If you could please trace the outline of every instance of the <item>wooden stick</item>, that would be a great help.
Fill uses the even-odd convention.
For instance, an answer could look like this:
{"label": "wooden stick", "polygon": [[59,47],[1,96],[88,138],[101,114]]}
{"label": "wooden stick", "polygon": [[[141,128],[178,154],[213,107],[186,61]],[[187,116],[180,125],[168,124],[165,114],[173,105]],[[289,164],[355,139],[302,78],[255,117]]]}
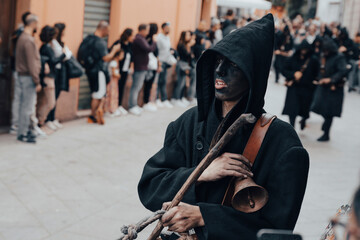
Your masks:
{"label": "wooden stick", "polygon": [[[246,124],[251,123],[255,123],[256,119],[252,114],[242,114],[227,130],[221,138],[202,160],[199,164],[191,174],[181,188],[177,193],[171,203],[167,208],[166,211],[176,206],[180,203],[188,189],[195,183],[196,183],[198,179],[205,170],[211,163],[218,156],[220,152],[224,147],[232,138],[240,128]],[[161,221],[160,220],[147,240],[156,240],[160,234],[163,228]]]}

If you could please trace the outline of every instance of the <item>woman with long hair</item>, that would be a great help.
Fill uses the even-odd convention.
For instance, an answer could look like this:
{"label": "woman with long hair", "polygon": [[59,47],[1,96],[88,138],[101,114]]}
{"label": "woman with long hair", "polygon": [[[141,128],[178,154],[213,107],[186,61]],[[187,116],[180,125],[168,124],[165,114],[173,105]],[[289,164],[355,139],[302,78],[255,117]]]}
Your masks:
{"label": "woman with long hair", "polygon": [[123,95],[130,68],[132,61],[132,55],[131,44],[134,38],[133,29],[129,28],[126,28],[122,33],[119,40],[118,40],[112,45],[111,50],[114,45],[121,44],[121,52],[123,52],[123,56],[122,60],[119,61],[119,65],[120,77],[118,84],[118,108],[116,112],[119,114],[125,115],[128,113],[122,105],[122,103]]}
{"label": "woman with long hair", "polygon": [[[40,49],[40,53],[42,62],[42,70],[40,76],[41,80],[42,90],[38,94],[36,113],[39,123],[38,123],[40,127],[43,127],[46,119],[50,112],[54,110],[56,102],[56,65],[63,61],[66,57],[65,53],[61,52],[60,56],[56,56],[52,46],[52,41],[56,36],[56,29],[50,26],[45,26],[41,31],[40,35],[40,39],[43,44]],[[54,130],[48,124],[46,125],[52,130]]]}
{"label": "woman with long hair", "polygon": [[[69,60],[72,54],[70,50],[66,46],[62,39],[63,39],[65,32],[66,27],[64,23],[56,23],[54,26],[55,35],[51,42],[51,47],[54,53],[55,57],[59,58],[64,52],[66,57],[64,58],[54,66],[55,88],[55,98],[57,102],[58,97],[59,98],[61,91],[69,91],[69,81],[67,77],[66,70],[64,66],[64,61]],[[46,120],[46,124],[51,130],[55,131],[63,127],[61,123],[55,117],[56,103],[54,107],[49,113]]]}
{"label": "woman with long hair", "polygon": [[177,75],[177,79],[173,94],[172,100],[172,104],[176,106],[185,107],[186,107],[186,103],[185,105],[181,100],[183,91],[186,84],[186,76],[189,76],[191,72],[191,68],[192,54],[191,48],[193,44],[191,40],[192,40],[192,35],[190,31],[183,31],[180,36],[179,43],[178,41],[177,49],[179,57],[179,61],[177,63],[176,69]]}
{"label": "woman with long hair", "polygon": [[[157,108],[155,104],[151,102],[150,101],[151,90],[155,79],[158,75],[159,72],[161,72],[161,68],[160,63],[158,59],[158,49],[156,46],[156,50],[153,52],[149,53],[149,62],[147,75],[145,79],[144,86],[144,97],[143,95],[144,106],[143,106],[145,110],[153,112],[157,110]],[[158,32],[158,25],[155,23],[150,23],[149,25],[150,27],[148,36],[146,38],[150,46],[153,42],[153,36],[157,34]]]}

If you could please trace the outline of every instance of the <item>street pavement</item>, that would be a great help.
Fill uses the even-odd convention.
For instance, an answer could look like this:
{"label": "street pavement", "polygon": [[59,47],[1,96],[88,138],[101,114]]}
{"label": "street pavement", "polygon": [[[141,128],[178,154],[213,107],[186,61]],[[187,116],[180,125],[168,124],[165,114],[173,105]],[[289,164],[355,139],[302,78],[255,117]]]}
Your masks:
{"label": "street pavement", "polygon": [[[14,136],[6,134],[0,135],[0,240],[116,240],[120,235],[120,227],[124,224],[135,223],[150,213],[141,204],[137,195],[137,184],[146,161],[161,148],[167,125],[185,111],[180,108],[162,109],[155,113],[145,112],[142,117],[130,116],[115,118],[107,118],[105,126],[87,124],[85,118],[64,123],[64,128],[45,139],[40,139],[36,145],[30,145],[17,142]],[[311,158],[310,173],[305,197],[300,216],[295,231],[302,234],[305,240],[319,239],[331,216],[335,214],[337,208],[351,201],[352,195],[359,184],[360,155],[359,125],[360,113],[359,109],[360,94],[346,94],[344,106],[343,117],[335,120],[331,134],[331,141],[327,143],[315,142],[321,134],[322,117],[312,114],[307,127],[304,131],[297,130],[301,139]],[[277,84],[270,78],[266,99],[266,111],[276,114],[282,119],[287,120],[281,113],[284,102],[286,90],[283,85]],[[150,225],[137,239],[145,239],[152,230]]]}

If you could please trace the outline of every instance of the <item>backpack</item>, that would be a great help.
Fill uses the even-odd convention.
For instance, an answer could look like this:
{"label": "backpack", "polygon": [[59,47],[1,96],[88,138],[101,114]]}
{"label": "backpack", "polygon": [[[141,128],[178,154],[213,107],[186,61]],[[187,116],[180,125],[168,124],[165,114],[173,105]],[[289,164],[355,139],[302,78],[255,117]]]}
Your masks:
{"label": "backpack", "polygon": [[77,58],[81,65],[87,70],[88,70],[94,67],[96,63],[96,60],[94,56],[93,57],[94,48],[93,50],[96,40],[96,39],[94,35],[88,35],[82,42],[80,45],[77,56]]}

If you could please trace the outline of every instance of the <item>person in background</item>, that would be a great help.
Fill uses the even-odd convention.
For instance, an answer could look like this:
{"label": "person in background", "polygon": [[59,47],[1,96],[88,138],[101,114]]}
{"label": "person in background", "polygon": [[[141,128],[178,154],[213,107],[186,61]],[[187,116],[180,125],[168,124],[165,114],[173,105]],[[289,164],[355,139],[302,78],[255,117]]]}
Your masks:
{"label": "person in background", "polygon": [[[145,78],[144,87],[144,93],[143,98],[144,104],[143,109],[152,112],[158,111],[157,110],[156,104],[150,101],[151,89],[152,91],[153,84],[156,78],[158,77],[158,73],[161,72],[161,66],[158,57],[158,49],[156,46],[155,51],[149,52],[149,59],[148,70]],[[148,42],[149,45],[152,45],[154,41],[154,35],[156,35],[158,31],[158,27],[156,23],[151,23],[149,24],[150,28],[149,33],[147,37],[146,38]]]}
{"label": "person in background", "polygon": [[172,98],[171,103],[176,106],[181,107],[187,107],[187,102],[183,101],[182,102],[183,92],[186,85],[186,78],[189,77],[192,69],[191,65],[192,63],[192,53],[191,49],[192,45],[192,35],[190,31],[183,31],[180,36],[180,38],[177,47],[177,51],[179,55],[179,59],[177,63],[176,69],[177,75],[177,79]]}
{"label": "person in background", "polygon": [[236,25],[233,24],[233,19],[235,18],[235,14],[233,10],[231,9],[229,9],[226,14],[224,18],[225,18],[225,20],[222,25],[222,34],[224,38],[227,34],[229,34],[232,30],[236,29]]}
{"label": "person in background", "polygon": [[159,75],[157,93],[157,98],[156,103],[158,107],[162,107],[173,108],[173,105],[168,101],[167,90],[166,92],[167,74],[168,69],[177,62],[175,58],[171,49],[171,44],[169,35],[170,31],[170,22],[166,22],[161,25],[162,32],[158,34],[157,39],[157,46],[159,54],[158,56],[161,66],[161,71]]}
{"label": "person in background", "polygon": [[121,44],[121,51],[124,57],[119,61],[120,78],[118,84],[118,105],[117,114],[126,115],[128,114],[127,110],[122,106],[123,100],[123,96],[126,83],[126,82],[128,78],[128,74],[131,70],[131,66],[133,61],[132,56],[132,51],[131,46],[134,38],[133,29],[129,28],[126,28],[122,33],[119,40],[118,40],[114,43],[110,49],[111,49],[116,45]]}
{"label": "person in background", "polygon": [[209,32],[209,39],[211,42],[211,46],[217,45],[215,44],[220,41],[223,37],[222,33],[221,28],[220,20],[216,18],[213,18],[211,21],[211,28]]}
{"label": "person in background", "polygon": [[312,44],[316,38],[317,34],[317,26],[314,24],[310,24],[308,27],[308,29],[306,39],[310,45],[311,44]]}
{"label": "person in background", "polygon": [[357,87],[359,92],[360,92],[360,32],[358,32],[355,37],[354,42],[354,44],[357,50],[358,54],[358,58],[354,67],[354,73],[352,87],[356,89]]}
{"label": "person in background", "polygon": [[293,39],[290,33],[290,27],[282,23],[279,31],[276,32],[275,37],[275,52],[274,50],[275,58],[274,64],[275,74],[275,82],[278,83],[279,81],[280,74],[282,71],[283,64],[286,58],[292,55],[293,43]]}
{"label": "person in background", "polygon": [[339,29],[337,37],[335,40],[339,48],[338,47],[339,52],[343,53],[346,59],[348,72],[348,76],[347,74],[348,80],[349,88],[348,90],[349,92],[357,90],[355,89],[356,83],[356,69],[358,65],[357,62],[359,58],[359,53],[358,49],[352,40],[351,40],[345,27],[343,27]]}
{"label": "person in background", "polygon": [[16,72],[15,63],[16,47],[17,41],[24,30],[24,26],[26,25],[26,19],[30,14],[31,16],[31,12],[26,12],[21,17],[23,26],[21,26],[12,33],[11,40],[11,66],[13,73],[12,78],[13,76],[14,87],[14,93],[11,108],[12,106],[11,113],[11,126],[9,132],[9,133],[13,135],[17,135],[17,132],[19,120],[20,95],[21,91],[20,92],[19,84],[17,84],[18,73]]}
{"label": "person in background", "polygon": [[[53,131],[55,131],[63,127],[61,123],[55,117],[56,106],[56,102],[60,95],[61,91],[69,91],[69,85],[65,66],[64,65],[64,61],[71,59],[72,54],[71,52],[62,40],[65,34],[66,25],[62,23],[55,23],[54,28],[56,33],[55,38],[53,38],[50,44],[52,49],[54,53],[54,58],[62,58],[62,60],[58,62],[54,67],[53,71],[55,79],[55,90],[54,88],[55,96],[55,106],[51,110],[48,115],[46,121],[46,126]],[[64,58],[61,57],[65,54]]]}
{"label": "person in background", "polygon": [[322,48],[323,56],[320,61],[321,65],[317,83],[317,86],[311,108],[311,111],[323,116],[324,120],[322,127],[323,134],[320,138],[316,139],[321,142],[325,142],[330,140],[329,133],[333,121],[333,117],[340,117],[341,115],[344,95],[344,79],[347,73],[346,64],[346,60],[343,54],[339,53],[337,46],[333,39],[326,37],[323,40],[323,44]]}
{"label": "person in background", "polygon": [[94,60],[94,66],[90,69],[86,69],[86,74],[88,77],[89,82],[92,93],[91,110],[91,114],[88,119],[88,123],[97,123],[101,125],[105,124],[103,107],[105,99],[106,93],[106,86],[110,79],[109,78],[108,67],[107,63],[111,61],[116,53],[120,50],[121,47],[119,43],[113,47],[110,53],[108,52],[107,43],[103,38],[107,37],[109,33],[109,23],[106,21],[100,21],[94,34],[92,37],[94,38],[92,49],[88,50],[92,52],[92,56]]}
{"label": "person in background", "polygon": [[40,53],[42,62],[42,70],[40,75],[40,79],[42,87],[42,90],[38,93],[37,97],[36,116],[38,120],[38,124],[46,133],[46,128],[44,128],[45,121],[49,113],[55,106],[56,99],[55,94],[55,66],[62,61],[66,56],[64,52],[57,58],[52,48],[52,41],[56,36],[56,29],[47,25],[41,30],[40,39],[43,43],[40,49]]}
{"label": "person in background", "polygon": [[312,46],[305,40],[297,47],[296,52],[288,59],[284,63],[282,74],[285,76],[286,80],[287,91],[284,109],[282,114],[289,115],[290,124],[295,128],[295,120],[298,115],[302,117],[300,124],[301,130],[305,129],[307,119],[309,118],[310,106],[313,98],[315,87],[313,82],[318,76],[320,65],[318,58],[313,55]]}
{"label": "person in background", "polygon": [[143,110],[139,107],[137,102],[138,100],[138,95],[143,86],[148,69],[149,57],[149,53],[155,51],[156,47],[156,43],[154,40],[151,45],[150,45],[146,39],[149,33],[149,24],[140,24],[138,28],[138,34],[136,35],[132,45],[134,67],[133,82],[130,90],[129,105],[129,113],[139,116]]}
{"label": "person in background", "polygon": [[[113,81],[117,81],[118,83],[121,77],[119,67],[119,62],[121,62],[124,58],[124,52],[122,51],[120,51],[116,53],[113,58],[110,62],[109,64],[110,82]],[[113,117],[117,117],[121,115],[122,113],[119,108],[116,108],[114,112],[112,109],[112,105],[110,108],[110,116]]]}
{"label": "person in background", "polygon": [[16,82],[16,86],[19,90],[20,101],[19,112],[19,120],[17,134],[17,140],[28,143],[36,143],[36,136],[31,130],[30,117],[35,111],[36,97],[36,93],[41,90],[40,80],[39,76],[41,68],[41,64],[40,55],[34,40],[33,34],[37,31],[38,21],[38,16],[31,14],[26,17],[24,30],[17,41],[16,48],[15,63],[16,71],[18,74],[18,78]]}

